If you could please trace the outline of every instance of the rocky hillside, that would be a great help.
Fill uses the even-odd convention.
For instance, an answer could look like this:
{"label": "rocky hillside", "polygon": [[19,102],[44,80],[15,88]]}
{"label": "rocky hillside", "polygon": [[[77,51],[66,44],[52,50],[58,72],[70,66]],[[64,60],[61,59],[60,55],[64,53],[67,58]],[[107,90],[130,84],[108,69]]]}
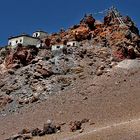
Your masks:
{"label": "rocky hillside", "polygon": [[[0,105],[2,108],[6,106],[7,109],[3,109],[1,113],[4,111],[13,112],[24,105],[30,104],[39,100],[45,100],[50,94],[54,94],[62,90],[68,90],[72,88],[77,77],[84,77],[83,72],[85,72],[87,76],[94,75],[100,75],[105,72],[112,68],[116,63],[122,60],[127,58],[132,59],[139,57],[140,49],[140,43],[139,30],[135,26],[132,20],[128,17],[123,17],[125,25],[120,25],[117,19],[112,16],[112,13],[109,13],[104,19],[104,23],[99,22],[94,19],[91,15],[87,15],[82,19],[78,25],[75,25],[67,30],[66,31],[62,30],[58,33],[52,34],[47,38],[42,40],[45,45],[38,49],[34,46],[29,46],[25,47],[20,45],[16,49],[2,48],[0,54],[1,52],[1,79],[0,83],[1,101]],[[70,40],[74,40],[79,41],[80,45],[79,47],[75,46],[65,48],[62,53],[58,55],[53,53],[51,50],[51,45],[62,42],[65,43]]]}
{"label": "rocky hillside", "polygon": [[[80,23],[66,30],[61,29],[60,33],[55,33],[50,35],[46,38],[42,40],[43,47],[37,48],[34,46],[23,46],[19,44],[17,48],[13,49],[7,48],[2,48],[0,51],[0,94],[0,115],[5,116],[17,112],[22,108],[25,108],[32,104],[44,102],[51,96],[63,92],[71,91],[76,87],[76,83],[84,79],[98,77],[107,73],[119,62],[125,59],[135,59],[139,58],[140,54],[140,40],[139,31],[130,17],[122,17],[125,24],[123,25],[120,24],[117,18],[113,17],[112,13],[108,13],[104,18],[104,22],[102,23],[98,21],[91,15],[85,15],[83,19],[80,22]],[[63,49],[61,53],[55,53],[51,51],[51,45],[58,43],[66,44],[69,40],[75,40],[79,42],[79,46],[69,46]]]}

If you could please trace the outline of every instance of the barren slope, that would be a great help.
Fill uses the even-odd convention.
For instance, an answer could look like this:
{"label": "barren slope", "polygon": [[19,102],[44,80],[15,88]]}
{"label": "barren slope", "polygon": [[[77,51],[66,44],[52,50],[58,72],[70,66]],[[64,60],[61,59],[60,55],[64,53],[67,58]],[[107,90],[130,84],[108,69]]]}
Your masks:
{"label": "barren slope", "polygon": [[[0,118],[0,129],[1,139],[7,138],[7,136],[11,136],[18,132],[24,128],[34,128],[38,127],[42,128],[43,124],[49,119],[53,120],[56,122],[66,122],[62,129],[66,134],[69,132],[69,122],[73,120],[80,120],[85,118],[90,119],[90,123],[92,122],[96,124],[92,125],[86,124],[85,131],[89,128],[93,129],[103,127],[114,124],[140,118],[140,100],[139,96],[140,90],[139,85],[140,81],[139,74],[140,74],[139,69],[131,70],[123,70],[114,68],[114,69],[107,73],[101,76],[93,78],[93,79],[88,77],[75,83],[75,88],[69,92],[65,93],[59,93],[56,95],[52,96],[42,103],[38,103],[25,109],[21,110],[17,113]],[[107,133],[103,133],[108,139]],[[113,130],[115,134],[115,130],[111,129]],[[124,139],[124,137],[121,138]],[[112,134],[113,136],[113,131]],[[96,139],[96,134],[95,137]]]}

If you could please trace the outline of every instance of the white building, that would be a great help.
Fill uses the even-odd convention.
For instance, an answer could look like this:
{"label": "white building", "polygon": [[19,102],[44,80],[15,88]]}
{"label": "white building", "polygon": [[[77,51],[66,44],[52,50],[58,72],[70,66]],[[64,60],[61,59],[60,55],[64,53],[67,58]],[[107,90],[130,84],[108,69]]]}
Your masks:
{"label": "white building", "polygon": [[48,36],[48,33],[47,33],[43,31],[37,31],[33,33],[33,37],[37,38],[42,39]]}
{"label": "white building", "polygon": [[52,45],[51,50],[53,54],[53,55],[57,56],[63,54],[65,47],[65,45],[63,44],[54,44],[56,45]]}
{"label": "white building", "polygon": [[38,41],[38,39],[28,35],[24,34],[22,35],[11,37],[8,39],[8,46],[16,47],[18,44],[22,44],[23,46],[34,45],[36,46]]}
{"label": "white building", "polygon": [[70,47],[74,46],[78,46],[77,47],[79,46],[79,42],[77,41],[69,41],[68,43],[67,41],[67,46],[72,46]]}
{"label": "white building", "polygon": [[42,48],[47,48],[46,44],[44,44],[46,43],[41,40],[38,40],[36,47],[39,48],[44,47]]}
{"label": "white building", "polygon": [[51,49],[52,51],[59,50],[63,49],[65,46],[64,44],[54,44],[56,45],[52,45]]}

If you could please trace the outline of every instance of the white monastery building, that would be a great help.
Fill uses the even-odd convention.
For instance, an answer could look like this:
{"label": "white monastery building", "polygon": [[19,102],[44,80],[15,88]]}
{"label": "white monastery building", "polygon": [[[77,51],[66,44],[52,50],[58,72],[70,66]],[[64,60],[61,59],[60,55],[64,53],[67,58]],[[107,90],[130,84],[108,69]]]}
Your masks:
{"label": "white monastery building", "polygon": [[66,46],[62,43],[63,44],[59,43],[51,46],[51,50],[54,56],[57,56],[63,54],[63,52]]}
{"label": "white monastery building", "polygon": [[37,31],[33,33],[33,37],[37,38],[42,39],[48,36],[48,33],[43,31]]}
{"label": "white monastery building", "polygon": [[75,46],[73,47],[77,46],[78,47],[79,46],[79,42],[77,41],[68,41],[67,44],[67,46],[72,46],[70,47]]}
{"label": "white monastery building", "polygon": [[25,34],[22,35],[11,37],[8,39],[8,46],[16,47],[18,44],[22,44],[23,46],[34,45],[36,46],[38,42],[38,38],[33,37]]}

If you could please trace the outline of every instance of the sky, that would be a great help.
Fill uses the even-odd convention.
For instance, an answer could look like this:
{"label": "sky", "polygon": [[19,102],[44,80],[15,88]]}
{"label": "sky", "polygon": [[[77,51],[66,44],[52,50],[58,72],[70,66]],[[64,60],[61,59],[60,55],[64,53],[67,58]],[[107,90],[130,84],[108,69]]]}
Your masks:
{"label": "sky", "polygon": [[85,13],[92,13],[94,17],[98,20],[102,20],[104,16],[103,14],[93,14],[95,13],[103,10],[112,6],[113,5],[118,8],[119,11],[124,15],[129,15],[134,21],[139,28],[140,28],[140,12],[139,10],[140,0],[0,0],[0,46],[4,46],[7,45],[7,41],[9,36],[15,36],[20,34],[25,33],[32,35],[33,32],[37,30],[42,30],[47,32],[50,33],[59,31],[62,28],[66,29],[71,26],[78,23]]}

